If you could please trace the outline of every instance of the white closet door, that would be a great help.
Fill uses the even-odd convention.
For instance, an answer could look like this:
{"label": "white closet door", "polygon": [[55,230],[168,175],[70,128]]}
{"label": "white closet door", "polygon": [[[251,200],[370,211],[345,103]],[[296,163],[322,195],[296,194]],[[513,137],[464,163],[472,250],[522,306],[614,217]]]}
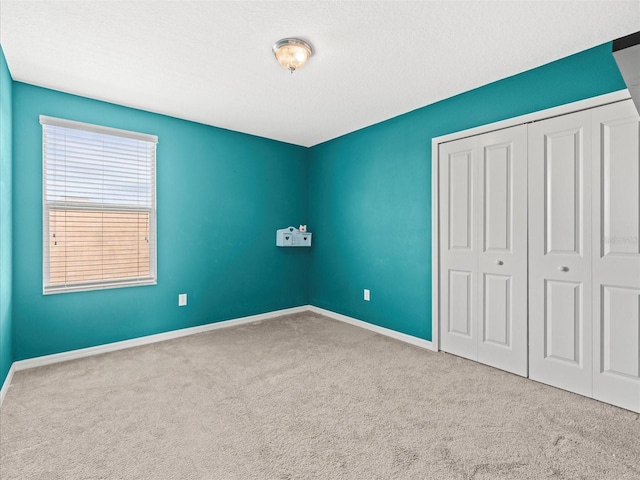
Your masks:
{"label": "white closet door", "polygon": [[593,183],[593,366],[593,397],[640,413],[640,119],[632,101],[628,101],[601,107],[593,111],[593,152],[594,156]]}
{"label": "white closet door", "polygon": [[478,161],[475,157],[475,138],[471,137],[439,145],[440,252],[441,332],[441,350],[473,360],[477,360],[477,340],[476,323],[477,301],[476,297],[477,283],[477,206],[475,191]]}
{"label": "white closet door", "polygon": [[448,352],[521,375],[527,376],[527,291],[526,180],[527,130],[525,124],[440,145],[439,157],[440,185],[440,235],[441,255],[440,259],[441,311],[441,348]]}
{"label": "white closet door", "polygon": [[527,125],[522,125],[477,136],[477,147],[479,163],[478,182],[478,234],[479,240],[478,263],[478,361],[523,376],[527,376],[527,168]]}
{"label": "white closet door", "polygon": [[584,111],[535,123],[529,126],[529,313],[529,375],[532,379],[588,396],[592,395],[591,260],[591,136],[591,112]]}

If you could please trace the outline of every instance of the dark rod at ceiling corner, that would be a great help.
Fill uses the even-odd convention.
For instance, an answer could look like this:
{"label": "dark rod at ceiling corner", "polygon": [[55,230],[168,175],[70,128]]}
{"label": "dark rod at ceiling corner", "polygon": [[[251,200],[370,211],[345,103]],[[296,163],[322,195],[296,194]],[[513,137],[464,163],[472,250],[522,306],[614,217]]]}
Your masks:
{"label": "dark rod at ceiling corner", "polygon": [[612,52],[615,52],[636,45],[640,44],[640,31],[633,33],[623,37],[613,40]]}
{"label": "dark rod at ceiling corner", "polygon": [[614,39],[612,47],[612,53],[626,86],[639,113],[640,113],[640,31],[615,40]]}

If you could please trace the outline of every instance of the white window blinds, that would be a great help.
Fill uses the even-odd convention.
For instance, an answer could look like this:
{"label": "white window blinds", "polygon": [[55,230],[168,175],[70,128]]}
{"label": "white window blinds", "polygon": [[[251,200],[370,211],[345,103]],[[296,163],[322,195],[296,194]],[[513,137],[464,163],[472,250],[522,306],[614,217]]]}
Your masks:
{"label": "white window blinds", "polygon": [[156,211],[155,178],[156,136],[114,129],[49,117],[41,116],[40,121],[43,127],[43,290],[44,294],[151,284],[156,284]]}

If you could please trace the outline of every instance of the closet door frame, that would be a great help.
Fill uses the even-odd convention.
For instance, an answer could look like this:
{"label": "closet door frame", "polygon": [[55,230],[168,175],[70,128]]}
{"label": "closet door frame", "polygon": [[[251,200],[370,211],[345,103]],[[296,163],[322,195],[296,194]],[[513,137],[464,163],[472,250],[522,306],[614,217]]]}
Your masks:
{"label": "closet door frame", "polygon": [[431,171],[432,205],[431,213],[432,217],[432,230],[431,234],[432,248],[432,350],[440,351],[440,324],[441,320],[440,295],[440,251],[439,238],[440,234],[439,201],[439,156],[440,144],[464,138],[550,118],[622,101],[631,98],[627,89],[622,90],[540,111],[469,129],[432,138]]}

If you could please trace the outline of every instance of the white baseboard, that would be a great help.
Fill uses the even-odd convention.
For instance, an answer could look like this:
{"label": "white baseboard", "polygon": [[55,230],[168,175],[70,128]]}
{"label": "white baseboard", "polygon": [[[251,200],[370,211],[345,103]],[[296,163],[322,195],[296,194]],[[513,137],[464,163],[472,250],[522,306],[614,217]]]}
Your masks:
{"label": "white baseboard", "polygon": [[360,320],[317,307],[309,305],[308,310],[342,322],[372,331],[376,333],[396,339],[409,344],[437,352],[438,351],[433,342],[413,336],[382,327]]}
{"label": "white baseboard", "polygon": [[274,318],[281,316],[309,311],[340,321],[429,350],[438,351],[433,342],[372,324],[321,308],[309,305],[297,307],[234,319],[193,327],[161,333],[102,345],[17,361],[13,363],[4,382],[0,391],[0,405],[1,405],[12,381],[14,372],[115,351],[164,341],[218,329],[231,327]]}
{"label": "white baseboard", "polygon": [[269,319],[281,316],[308,311],[309,306],[297,307],[223,321],[161,333],[107,344],[28,359],[14,362],[15,371],[19,371],[42,366],[81,358],[154,343],[182,337],[213,330],[241,325]]}
{"label": "white baseboard", "polygon": [[15,361],[11,366],[4,381],[0,390],[0,406],[1,406],[7,393],[12,381],[13,376],[15,371]]}

